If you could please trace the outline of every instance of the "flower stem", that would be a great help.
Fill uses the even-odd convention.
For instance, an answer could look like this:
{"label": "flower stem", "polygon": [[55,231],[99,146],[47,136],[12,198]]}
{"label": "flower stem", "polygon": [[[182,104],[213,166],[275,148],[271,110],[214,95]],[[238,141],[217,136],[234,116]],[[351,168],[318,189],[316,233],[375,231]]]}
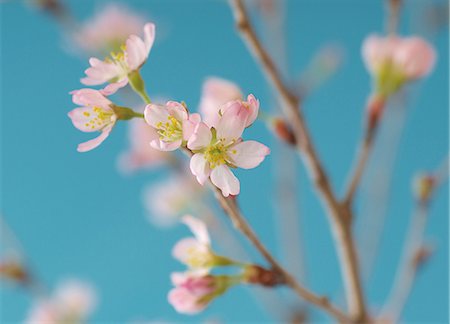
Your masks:
{"label": "flower stem", "polygon": [[151,100],[145,88],[145,83],[138,70],[131,72],[128,76],[129,82],[132,88],[143,100],[146,104],[150,104]]}

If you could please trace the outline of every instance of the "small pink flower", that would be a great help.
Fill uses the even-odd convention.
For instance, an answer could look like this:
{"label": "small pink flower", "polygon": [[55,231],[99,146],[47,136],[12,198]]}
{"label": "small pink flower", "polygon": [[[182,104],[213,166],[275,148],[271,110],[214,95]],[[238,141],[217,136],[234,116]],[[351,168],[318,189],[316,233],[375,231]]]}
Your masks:
{"label": "small pink flower", "polygon": [[107,87],[102,90],[86,89],[76,90],[71,92],[73,102],[82,107],[71,110],[68,115],[75,127],[84,132],[93,132],[100,131],[101,133],[97,138],[78,145],[78,152],[85,152],[93,149],[100,145],[109,135],[117,120],[117,117],[112,108],[113,105],[111,101],[104,96],[115,93],[116,88]]}
{"label": "small pink flower", "polygon": [[229,167],[238,167],[246,169],[256,168],[270,152],[269,148],[259,142],[253,141],[243,141],[241,137],[248,120],[248,113],[246,109],[242,109],[242,104],[236,101],[233,105],[228,107],[224,112],[218,123],[217,128],[210,129],[206,124],[201,122],[197,125],[193,135],[189,140],[187,145],[189,149],[195,153],[192,157],[190,163],[191,172],[196,176],[199,183],[203,185],[210,176],[212,183],[220,188],[224,196],[235,195],[239,194],[240,190],[240,184],[238,179],[234,175]]}
{"label": "small pink flower", "polygon": [[210,77],[204,82],[202,92],[199,108],[205,123],[211,127],[215,127],[219,119],[219,111],[222,106],[228,102],[242,99],[242,93],[238,86],[230,81],[214,77]]}
{"label": "small pink flower", "polygon": [[157,131],[159,135],[159,139],[151,140],[150,145],[154,148],[163,151],[172,151],[177,149],[182,145],[183,141],[187,141],[193,133],[195,127],[200,121],[200,115],[196,114],[189,114],[186,108],[181,103],[170,101],[164,105],[150,104],[146,106],[144,114],[146,122]]}
{"label": "small pink flower", "polygon": [[381,37],[376,35],[371,35],[364,41],[362,51],[363,58],[368,69],[372,73],[376,75],[383,73],[387,73],[389,69],[389,73],[400,74],[395,76],[409,80],[414,80],[425,76],[430,73],[434,66],[436,57],[435,51],[431,45],[421,38],[417,37],[408,37],[402,38],[394,36]]}
{"label": "small pink flower", "polygon": [[111,57],[102,61],[96,58],[91,58],[89,62],[91,66],[85,72],[87,76],[80,81],[86,85],[97,85],[109,82],[113,83],[120,82],[128,83],[128,75],[132,72],[138,70],[146,61],[153,44],[155,37],[155,25],[151,23],[147,23],[144,27],[144,40],[134,34],[129,36],[125,44],[118,53],[111,53]]}
{"label": "small pink flower", "polygon": [[54,294],[47,299],[38,301],[33,307],[25,323],[34,324],[54,324],[70,322],[71,323],[78,323],[85,322],[88,317],[92,312],[96,303],[96,297],[93,288],[87,284],[74,279],[63,283],[57,288]]}
{"label": "small pink flower", "polygon": [[194,235],[196,237],[191,237],[180,240],[174,247],[172,251],[173,256],[181,262],[196,270],[200,273],[207,273],[214,262],[215,255],[212,253],[210,245],[210,238],[205,224],[200,220],[189,215],[187,215],[182,218],[182,222],[188,226]]}
{"label": "small pink flower", "polygon": [[149,214],[150,221],[160,226],[167,226],[174,225],[179,220],[181,215],[190,211],[193,204],[203,192],[203,188],[188,174],[183,174],[166,179],[162,182],[153,184],[146,189],[144,193],[144,203]]}
{"label": "small pink flower", "polygon": [[258,99],[256,99],[254,95],[250,94],[247,98],[247,101],[232,101],[225,104],[220,110],[220,115],[223,115],[228,108],[233,107],[238,103],[241,104],[241,108],[247,115],[247,119],[244,127],[248,127],[253,124],[257,117],[258,116],[260,104]]}
{"label": "small pink flower", "polygon": [[152,148],[149,144],[150,142],[159,138],[158,134],[154,128],[149,126],[144,120],[138,119],[129,120],[129,132],[128,134],[130,146],[129,150],[121,154],[119,158],[119,166],[122,171],[127,172],[132,172],[141,169],[154,167],[161,164],[168,159],[167,153]]}
{"label": "small pink flower", "polygon": [[196,314],[203,310],[215,296],[217,289],[218,289],[216,281],[214,277],[209,275],[199,275],[191,273],[172,273],[171,277],[173,285],[176,286],[169,292],[168,299],[169,303],[175,308],[177,312],[187,314]]}
{"label": "small pink flower", "polygon": [[142,29],[145,23],[142,16],[130,11],[126,7],[113,4],[109,4],[93,17],[87,21],[77,30],[73,33],[72,38],[76,45],[85,51],[92,53],[100,53],[105,54],[112,51],[116,52],[120,50],[120,46],[124,44],[129,35],[138,34]]}

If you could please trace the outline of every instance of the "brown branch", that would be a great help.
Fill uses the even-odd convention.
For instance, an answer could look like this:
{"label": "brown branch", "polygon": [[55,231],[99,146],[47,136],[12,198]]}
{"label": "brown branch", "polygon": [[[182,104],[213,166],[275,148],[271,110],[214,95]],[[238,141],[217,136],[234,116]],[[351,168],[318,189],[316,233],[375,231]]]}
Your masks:
{"label": "brown branch", "polygon": [[355,166],[352,170],[350,175],[347,189],[343,199],[343,205],[349,208],[351,207],[356,191],[360,183],[369,158],[371,152],[373,148],[376,129],[374,128],[367,128],[367,130],[358,152],[356,155],[356,161]]}
{"label": "brown branch", "polygon": [[229,0],[235,19],[237,27],[247,47],[259,64],[266,78],[276,91],[284,113],[291,124],[296,140],[297,149],[306,167],[309,176],[319,194],[320,199],[327,210],[334,238],[336,243],[346,290],[348,306],[353,319],[357,321],[364,321],[367,317],[356,254],[351,231],[350,212],[338,202],[332,190],[329,180],[316,152],[305,121],[299,107],[299,100],[284,83],[274,63],[258,38],[251,24],[242,0]]}
{"label": "brown branch", "polygon": [[261,254],[276,272],[278,272],[282,277],[287,286],[294,290],[296,294],[308,302],[317,306],[332,316],[339,321],[345,323],[353,322],[343,312],[331,304],[331,302],[325,297],[317,295],[298,283],[296,279],[283,268],[275,259],[259,239],[245,219],[236,204],[228,198],[224,197],[219,189],[212,184],[211,185],[212,189],[215,193],[216,198],[226,213],[230,218],[235,228],[239,230],[252,244]]}
{"label": "brown branch", "polygon": [[401,4],[402,0],[386,0],[387,2],[387,7],[388,15],[386,25],[386,32],[391,35],[395,35],[397,33],[399,21],[399,17]]}

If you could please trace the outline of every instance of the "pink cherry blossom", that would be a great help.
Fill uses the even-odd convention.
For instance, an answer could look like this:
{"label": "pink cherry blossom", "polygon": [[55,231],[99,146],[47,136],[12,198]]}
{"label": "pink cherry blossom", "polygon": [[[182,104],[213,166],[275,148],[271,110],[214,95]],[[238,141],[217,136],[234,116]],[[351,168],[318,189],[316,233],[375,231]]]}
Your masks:
{"label": "pink cherry blossom", "polygon": [[119,158],[119,168],[125,172],[132,172],[138,170],[151,168],[160,165],[166,161],[169,157],[167,153],[153,148],[149,145],[150,142],[159,138],[159,136],[155,129],[149,126],[144,120],[138,119],[133,119],[128,122],[129,126],[129,131],[128,135],[130,148],[127,151],[122,153]]}
{"label": "pink cherry blossom", "polygon": [[231,171],[229,167],[238,167],[246,169],[256,168],[270,152],[269,148],[259,142],[253,141],[243,141],[241,137],[248,120],[248,111],[242,108],[242,103],[236,102],[225,110],[218,123],[217,128],[211,129],[203,122],[199,123],[196,127],[194,133],[187,143],[188,148],[194,152],[190,162],[191,172],[196,176],[199,183],[203,185],[209,177],[214,185],[221,189],[222,193],[225,197],[239,194],[240,190],[240,185],[239,181]]}
{"label": "pink cherry blossom", "polygon": [[238,86],[232,82],[227,80],[215,77],[210,77],[204,82],[202,92],[199,108],[199,110],[205,123],[211,127],[216,126],[219,119],[219,111],[222,106],[228,102],[242,99],[242,93]]}
{"label": "pink cherry blossom", "polygon": [[96,298],[94,290],[91,286],[83,282],[76,280],[69,280],[59,285],[54,293],[47,299],[38,301],[32,308],[25,322],[31,324],[55,324],[69,322],[73,323],[84,322],[92,312],[96,303]]}
{"label": "pink cherry blossom", "polygon": [[100,145],[109,135],[117,120],[117,117],[112,107],[113,105],[111,101],[104,96],[113,94],[117,88],[106,87],[104,90],[85,89],[77,90],[71,92],[73,102],[78,105],[82,106],[69,112],[68,116],[72,121],[73,125],[78,129],[84,132],[93,132],[100,131],[101,133],[98,137],[78,145],[78,152],[85,152],[93,149]]}
{"label": "pink cherry blossom", "polygon": [[186,108],[180,103],[174,101],[170,101],[165,104],[167,105],[150,104],[146,106],[144,114],[146,122],[157,131],[159,135],[159,139],[151,140],[150,145],[154,148],[163,151],[172,151],[177,149],[182,145],[183,141],[187,141],[193,133],[195,127],[200,121],[200,114],[189,114]]}
{"label": "pink cherry blossom", "polygon": [[430,73],[434,66],[436,57],[435,51],[432,46],[420,37],[403,37],[391,36],[383,37],[375,35],[370,35],[364,42],[362,50],[363,59],[369,71],[374,74],[378,74],[384,69],[388,68],[399,74],[407,80],[414,80],[425,76]]}
{"label": "pink cherry blossom", "polygon": [[124,44],[129,35],[138,34],[142,29],[145,23],[142,16],[128,10],[128,8],[114,4],[109,4],[90,19],[82,24],[73,34],[72,38],[76,45],[86,52],[93,53],[100,53],[105,54],[112,51],[116,52],[120,50],[120,46]]}
{"label": "pink cherry blossom", "polygon": [[200,220],[189,215],[187,215],[182,218],[182,222],[188,226],[194,235],[194,237],[185,238],[179,241],[174,247],[172,251],[173,256],[181,262],[200,273],[207,273],[214,260],[215,255],[212,253],[210,245],[210,238],[205,224]]}
{"label": "pink cherry blossom", "polygon": [[159,183],[154,183],[144,191],[144,205],[145,205],[149,215],[149,220],[159,226],[167,226],[174,225],[180,218],[182,214],[190,211],[193,204],[205,190],[188,174],[183,174],[170,177]]}
{"label": "pink cherry blossom", "polygon": [[97,85],[109,82],[113,83],[118,82],[128,82],[128,75],[132,72],[138,70],[146,61],[153,44],[155,37],[155,25],[151,23],[147,23],[144,27],[144,40],[134,34],[130,35],[121,49],[121,51],[116,53],[112,52],[110,57],[103,61],[96,58],[91,58],[89,62],[91,66],[85,72],[87,76],[80,81],[86,85]]}
{"label": "pink cherry blossom", "polygon": [[258,99],[256,99],[254,95],[250,94],[247,98],[247,101],[231,101],[222,106],[220,110],[220,115],[223,115],[228,108],[233,107],[237,104],[240,104],[241,109],[247,114],[247,119],[244,127],[248,127],[253,124],[257,117],[259,112],[259,108],[260,104]]}
{"label": "pink cherry blossom", "polygon": [[168,293],[168,301],[178,312],[186,314],[194,314],[198,313],[204,309],[214,297],[218,288],[215,278],[209,275],[200,275],[188,272],[186,273],[172,273],[171,279],[173,284],[175,287]]}

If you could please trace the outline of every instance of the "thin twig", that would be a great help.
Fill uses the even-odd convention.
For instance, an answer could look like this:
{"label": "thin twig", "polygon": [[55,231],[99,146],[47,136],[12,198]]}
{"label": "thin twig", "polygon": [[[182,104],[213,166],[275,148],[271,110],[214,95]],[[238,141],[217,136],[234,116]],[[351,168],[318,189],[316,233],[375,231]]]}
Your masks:
{"label": "thin twig", "polygon": [[298,150],[310,177],[315,186],[321,200],[327,210],[334,238],[336,242],[343,277],[346,290],[348,306],[353,319],[357,321],[364,321],[367,317],[356,254],[351,231],[351,222],[349,222],[351,211],[343,208],[336,198],[331,187],[328,177],[317,155],[302,114],[299,108],[299,100],[290,90],[283,81],[272,59],[263,47],[252,26],[243,2],[239,0],[229,0],[239,32],[248,48],[258,62],[267,79],[276,91],[284,113],[291,124],[296,140]]}
{"label": "thin twig", "polygon": [[356,155],[356,161],[355,166],[352,170],[351,174],[349,178],[348,187],[344,196],[343,201],[344,206],[350,207],[352,203],[357,189],[359,185],[373,147],[376,129],[372,127],[367,129],[364,138],[360,146],[359,151]]}
{"label": "thin twig", "polygon": [[291,288],[302,298],[308,302],[322,309],[341,322],[348,323],[352,321],[343,312],[331,304],[328,298],[316,295],[312,292],[298,283],[295,278],[284,269],[275,259],[256,235],[241,213],[236,204],[223,196],[220,190],[211,183],[211,186],[215,193],[215,196],[226,213],[230,218],[235,227],[246,237],[261,254],[271,266],[276,271],[282,276],[287,286]]}
{"label": "thin twig", "polygon": [[399,21],[399,17],[401,4],[402,0],[386,0],[387,4],[388,16],[386,24],[386,32],[391,35],[395,35],[397,33]]}
{"label": "thin twig", "polygon": [[403,250],[403,255],[402,260],[397,271],[395,279],[386,303],[381,312],[380,318],[387,318],[394,322],[398,322],[411,292],[419,267],[427,260],[423,258],[424,236],[428,218],[430,204],[439,186],[443,184],[448,178],[448,157],[446,157],[443,163],[433,172],[431,176],[433,180],[432,187],[426,190],[431,190],[426,195],[425,199],[418,199],[405,242]]}

